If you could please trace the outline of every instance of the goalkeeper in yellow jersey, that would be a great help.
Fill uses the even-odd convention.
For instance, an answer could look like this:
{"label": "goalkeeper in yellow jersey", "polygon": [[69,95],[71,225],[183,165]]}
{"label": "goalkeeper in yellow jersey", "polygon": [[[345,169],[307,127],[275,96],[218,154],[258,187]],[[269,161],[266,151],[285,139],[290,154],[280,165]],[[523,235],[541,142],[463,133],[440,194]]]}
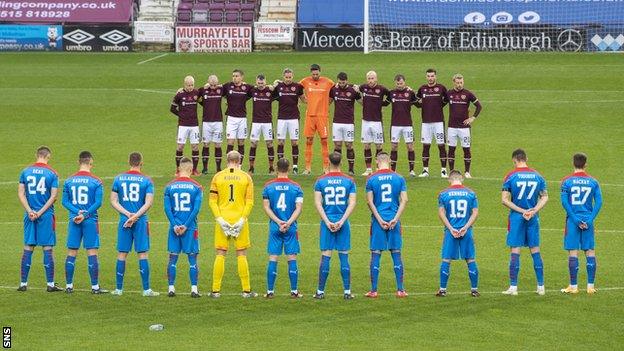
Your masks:
{"label": "goalkeeper in yellow jersey", "polygon": [[242,155],[236,151],[230,151],[227,155],[227,167],[214,175],[210,187],[209,206],[216,220],[215,231],[215,242],[216,254],[213,271],[213,281],[211,297],[220,298],[220,291],[225,268],[225,258],[229,245],[230,240],[234,241],[237,255],[238,272],[242,286],[242,297],[247,298],[257,297],[257,293],[251,291],[248,262],[246,256],[247,250],[250,246],[249,228],[247,220],[253,206],[253,185],[252,178],[245,172],[240,169]]}

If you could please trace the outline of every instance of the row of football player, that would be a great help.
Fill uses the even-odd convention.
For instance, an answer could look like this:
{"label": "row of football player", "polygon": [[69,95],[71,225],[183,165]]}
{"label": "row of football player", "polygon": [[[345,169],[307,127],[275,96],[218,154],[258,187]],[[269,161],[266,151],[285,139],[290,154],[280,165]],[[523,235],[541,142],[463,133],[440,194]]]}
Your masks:
{"label": "row of football player", "polygon": [[[245,298],[258,296],[251,289],[246,255],[250,242],[248,218],[253,206],[253,183],[251,177],[240,169],[241,156],[236,150],[227,154],[227,168],[214,176],[210,186],[210,208],[215,218],[215,257],[211,297],[219,297],[228,247],[233,243],[237,254],[238,272]],[[545,180],[535,170],[528,168],[526,153],[518,148],[511,156],[515,167],[503,180],[502,203],[510,209],[507,244],[510,248],[509,287],[503,294],[516,295],[521,247],[530,247],[537,279],[537,294],[545,294],[542,259],[539,248],[539,213],[548,200]],[[330,168],[328,173],[318,178],[314,187],[314,203],[321,219],[319,283],[314,298],[323,299],[332,253],[338,251],[345,299],[351,299],[349,254],[350,248],[350,217],[356,205],[356,186],[354,180],[341,172],[342,154],[335,152],[329,156]],[[390,169],[390,156],[381,151],[377,156],[377,170],[366,181],[367,204],[371,212],[371,290],[364,296],[376,299],[381,253],[388,250],[392,256],[397,286],[396,297],[406,297],[403,280],[401,216],[406,208],[408,199],[405,179]],[[149,226],[146,214],[153,202],[153,182],[141,173],[142,155],[134,152],[129,158],[130,170],[116,177],[112,185],[111,204],[119,213],[115,296],[122,294],[126,258],[133,246],[139,257],[139,264],[145,297],[159,295],[150,288],[148,256],[149,246]],[[57,194],[58,176],[48,165],[50,150],[43,146],[37,152],[37,162],[23,171],[20,177],[19,198],[26,211],[24,221],[24,252],[22,258],[20,291],[25,291],[34,246],[42,246],[49,292],[62,291],[54,282],[54,264],[52,249],[56,242],[54,227],[54,202]],[[102,205],[103,183],[90,172],[93,164],[93,155],[85,151],[79,155],[79,171],[64,182],[62,204],[69,210],[66,267],[66,292],[73,293],[73,279],[76,256],[81,244],[87,251],[93,294],[107,293],[98,284],[98,261],[99,235],[97,210]],[[292,298],[299,298],[297,256],[300,250],[297,231],[297,219],[302,211],[303,191],[299,185],[288,178],[290,164],[285,158],[277,162],[278,176],[265,184],[262,195],[264,209],[269,218],[267,285],[266,298],[273,298],[278,258],[283,252],[287,257]],[[573,156],[574,173],[563,179],[561,187],[561,201],[567,216],[563,247],[569,252],[570,285],[561,292],[577,293],[578,250],[584,251],[587,257],[588,293],[593,293],[596,265],[594,246],[594,221],[603,203],[599,183],[585,172],[586,156],[581,153]],[[200,184],[191,179],[192,162],[188,157],[180,161],[179,176],[167,185],[164,192],[164,209],[170,224],[168,238],[168,296],[174,297],[178,255],[184,253],[188,255],[192,297],[199,297],[197,259],[199,248],[197,217],[202,204],[203,190]],[[477,194],[462,185],[463,178],[460,172],[452,171],[449,178],[450,186],[438,195],[439,216],[444,226],[439,296],[445,296],[451,260],[466,259],[471,285],[471,296],[478,297],[478,273],[472,227],[478,216]]]}
{"label": "row of football player", "polygon": [[[422,158],[423,169],[419,177],[429,177],[430,144],[435,141],[439,150],[442,177],[447,178],[447,160],[449,168],[454,170],[455,152],[459,142],[464,152],[465,177],[470,179],[471,151],[471,127],[481,110],[481,104],[475,95],[464,87],[464,78],[460,73],[452,76],[453,88],[449,90],[437,81],[436,69],[426,70],[426,83],[416,90],[410,89],[401,73],[395,76],[392,90],[378,84],[377,73],[372,70],[366,74],[366,84],[349,84],[347,73],[341,72],[337,75],[337,83],[320,75],[320,67],[312,64],[309,76],[296,83],[291,69],[284,69],[282,78],[269,85],[264,75],[256,75],[255,86],[244,83],[243,71],[233,70],[231,82],[220,84],[216,75],[210,75],[206,84],[197,90],[193,76],[185,76],[183,88],[179,89],[172,102],[171,111],[178,119],[176,167],[183,154],[184,146],[189,139],[192,149],[193,175],[199,175],[198,167],[200,155],[200,130],[197,105],[201,104],[203,108],[201,130],[203,174],[207,174],[210,149],[213,145],[216,170],[221,168],[223,130],[222,99],[227,101],[226,124],[227,153],[237,145],[241,156],[245,151],[244,145],[248,132],[246,101],[252,99],[252,118],[249,155],[249,172],[253,173],[258,144],[261,138],[265,140],[270,174],[274,173],[275,156],[272,102],[278,101],[277,126],[277,159],[283,158],[286,138],[291,138],[293,173],[298,174],[300,123],[299,103],[306,104],[303,135],[306,139],[304,174],[311,174],[312,147],[316,133],[320,138],[324,169],[328,167],[328,158],[329,105],[335,105],[331,130],[335,151],[342,152],[344,144],[349,165],[348,174],[354,175],[355,154],[353,144],[355,138],[354,107],[356,101],[362,105],[361,140],[364,146],[365,176],[372,174],[372,144],[376,149],[376,154],[382,151],[384,140],[382,108],[391,104],[391,168],[396,171],[399,143],[402,138],[406,142],[410,176],[416,176],[415,167],[414,133],[411,112],[412,105],[421,108],[422,122],[421,126]],[[445,145],[444,108],[449,103],[449,119],[447,133],[448,153]],[[475,106],[474,114],[470,114],[470,104]]]}

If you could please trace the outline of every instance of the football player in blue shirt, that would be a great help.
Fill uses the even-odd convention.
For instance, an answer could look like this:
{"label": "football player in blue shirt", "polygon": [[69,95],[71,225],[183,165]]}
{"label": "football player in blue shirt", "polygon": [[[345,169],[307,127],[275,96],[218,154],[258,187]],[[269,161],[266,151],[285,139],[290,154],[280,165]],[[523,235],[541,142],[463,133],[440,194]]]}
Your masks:
{"label": "football player in blue shirt", "polygon": [[537,294],[545,295],[543,268],[543,262],[540,254],[539,219],[539,211],[544,207],[548,200],[548,195],[544,178],[536,171],[527,167],[527,156],[524,150],[518,149],[512,152],[512,160],[516,168],[506,175],[502,188],[502,204],[510,209],[508,224],[507,244],[510,248],[511,254],[509,267],[510,287],[502,294],[511,295],[518,295],[517,285],[520,262],[520,247],[529,247],[532,256],[534,268],[537,280]]}
{"label": "football player in blue shirt", "polygon": [[143,288],[143,296],[156,296],[160,294],[150,289],[150,270],[148,260],[148,252],[150,248],[149,227],[147,212],[153,204],[154,188],[152,180],[148,177],[141,173],[142,161],[142,154],[134,152],[129,155],[130,170],[119,175],[114,179],[110,198],[111,204],[120,214],[117,243],[118,257],[116,265],[116,289],[112,291],[113,295],[122,295],[123,283],[127,255],[131,250],[134,241],[134,248],[139,257],[139,267]]}
{"label": "football player in blue shirt", "polygon": [[304,296],[298,291],[298,280],[297,255],[300,251],[297,227],[297,219],[301,213],[303,201],[303,192],[299,184],[289,179],[288,174],[290,164],[287,159],[281,158],[277,163],[277,177],[266,183],[262,194],[264,210],[270,219],[269,224],[269,230],[268,247],[269,261],[267,269],[267,289],[266,298],[274,298],[274,288],[277,275],[277,266],[278,256],[283,253],[287,255],[291,291],[290,296],[294,298],[300,298]]}
{"label": "football player in blue shirt", "polygon": [[319,279],[317,291],[313,297],[317,299],[323,299],[325,286],[329,273],[332,250],[337,250],[339,255],[344,291],[344,299],[350,300],[354,297],[350,289],[350,267],[348,259],[348,252],[350,248],[350,225],[348,220],[356,205],[356,185],[353,179],[341,172],[341,153],[333,152],[329,157],[330,165],[329,172],[317,179],[315,186],[315,206],[321,218],[320,237],[321,260],[319,270]]}
{"label": "football player in blue shirt", "polygon": [[43,250],[43,261],[47,282],[47,292],[63,291],[54,284],[54,265],[53,248],[56,244],[55,222],[54,203],[57,197],[58,189],[58,174],[48,164],[51,154],[50,148],[42,146],[37,149],[36,156],[36,162],[22,171],[19,178],[18,197],[25,211],[24,216],[24,249],[21,261],[21,282],[18,291],[26,291],[33,252],[36,246],[41,246]]}
{"label": "football player in blue shirt", "polygon": [[478,286],[478,270],[475,258],[475,250],[472,226],[478,217],[478,204],[476,194],[470,189],[463,185],[463,178],[460,172],[456,170],[452,170],[449,175],[450,186],[441,192],[438,197],[438,215],[445,227],[442,249],[442,261],[440,269],[440,288],[435,296],[445,297],[447,292],[447,285],[450,274],[450,268],[451,260],[465,259],[467,263],[472,297],[479,297]]}
{"label": "football player in blue shirt", "polygon": [[567,288],[560,290],[564,293],[578,294],[577,275],[579,267],[578,256],[578,250],[583,250],[586,256],[587,278],[587,293],[592,295],[596,292],[594,285],[596,266],[594,230],[594,221],[602,206],[602,195],[598,181],[585,172],[587,159],[586,154],[578,153],[573,156],[574,173],[563,179],[561,185],[561,201],[566,213],[566,223],[564,239],[564,249],[569,252],[568,262],[570,277],[570,284]]}
{"label": "football player in blue shirt", "polygon": [[93,155],[88,151],[84,151],[79,154],[79,171],[67,179],[64,184],[62,204],[69,212],[68,236],[67,241],[68,254],[65,261],[66,275],[66,293],[73,293],[73,280],[77,253],[82,243],[88,254],[88,269],[91,281],[92,294],[108,293],[108,291],[100,288],[99,283],[99,274],[98,251],[100,244],[99,236],[98,209],[102,206],[103,185],[101,180],[90,172],[93,166]]}
{"label": "football player in blue shirt", "polygon": [[189,263],[189,273],[191,284],[191,298],[201,298],[198,288],[198,273],[197,256],[199,252],[198,228],[197,217],[202,204],[203,190],[202,186],[190,178],[193,168],[193,161],[187,157],[183,157],[180,162],[179,176],[166,186],[164,194],[164,209],[170,224],[168,239],[169,260],[167,273],[168,277],[168,297],[175,297],[175,283],[178,257],[180,252],[187,254]]}
{"label": "football player in blue shirt", "polygon": [[369,176],[366,184],[367,202],[371,212],[370,245],[371,255],[370,269],[371,283],[371,290],[365,294],[365,297],[374,298],[378,297],[377,289],[380,266],[381,252],[389,250],[393,261],[397,288],[396,297],[401,298],[408,296],[403,285],[403,265],[401,257],[402,241],[402,229],[400,219],[408,201],[407,191],[405,179],[397,173],[391,170],[390,163],[390,156],[385,152],[381,152],[377,154],[378,171]]}

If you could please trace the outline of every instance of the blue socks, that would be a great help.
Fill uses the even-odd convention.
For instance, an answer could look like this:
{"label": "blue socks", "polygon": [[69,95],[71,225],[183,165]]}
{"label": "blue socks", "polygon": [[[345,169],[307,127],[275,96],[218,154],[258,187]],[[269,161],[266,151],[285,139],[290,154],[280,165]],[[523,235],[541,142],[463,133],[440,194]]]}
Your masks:
{"label": "blue socks", "polygon": [[597,265],[596,264],[596,257],[594,256],[588,256],[586,257],[587,261],[587,276],[588,274],[587,280],[588,284],[594,284]]}
{"label": "blue socks", "polygon": [[270,291],[274,291],[274,288],[277,275],[277,266],[278,262],[276,261],[270,261],[268,262],[267,271],[267,290]]}
{"label": "blue socks", "polygon": [[149,290],[150,288],[150,271],[148,259],[140,259],[139,262],[139,268],[142,282],[143,290]]}
{"label": "blue socks", "polygon": [[24,249],[21,261],[21,282],[23,283],[27,283],[29,273],[32,261],[32,259],[33,251],[27,250]]}
{"label": "blue socks", "polygon": [[198,273],[197,258],[197,254],[188,254],[189,267],[189,271],[190,281],[192,286],[196,286],[198,281]]}
{"label": "blue socks", "polygon": [[520,254],[512,253],[511,254],[511,255],[509,267],[509,271],[510,285],[513,286],[517,286],[519,269],[520,269]]}
{"label": "blue socks", "polygon": [[52,249],[48,250],[44,250],[43,253],[43,263],[45,270],[47,284],[50,285],[54,283],[54,270],[55,272],[53,253]]}
{"label": "blue socks", "polygon": [[448,262],[442,261],[440,268],[440,288],[442,289],[446,289],[450,274],[450,262]]}
{"label": "blue socks", "polygon": [[478,286],[478,270],[477,265],[475,261],[467,263],[469,277],[471,285],[471,290],[476,290]]}
{"label": "blue socks", "polygon": [[577,285],[577,277],[579,266],[579,264],[578,257],[571,257],[571,255],[568,259],[568,263],[570,278],[570,285]]}
{"label": "blue socks", "polygon": [[66,282],[68,285],[73,284],[73,280],[75,267],[76,256],[69,256],[69,254],[66,258],[65,264],[66,278]]}
{"label": "blue socks", "polygon": [[177,273],[176,267],[178,259],[178,255],[174,254],[170,254],[169,257],[169,261],[167,269],[168,285],[172,286],[173,285],[175,284],[176,276],[176,271]]}
{"label": "blue socks", "polygon": [[322,255],[320,264],[319,269],[319,274],[318,289],[316,290],[323,292],[326,284],[327,279],[329,274],[330,266],[330,256],[326,256]]}
{"label": "blue socks", "polygon": [[288,261],[288,266],[290,285],[291,291],[297,291],[298,289],[298,270],[297,261],[295,260],[292,260]]}
{"label": "blue socks", "polygon": [[403,268],[400,251],[395,251],[397,252],[391,252],[391,255],[393,260],[395,277],[398,291],[402,291],[404,290],[403,283]]}
{"label": "blue socks", "polygon": [[99,268],[98,259],[97,255],[91,255],[89,256],[88,257],[88,269],[92,286],[94,286],[98,285]]}
{"label": "blue socks", "polygon": [[116,262],[116,287],[119,291],[123,289],[123,283],[125,271],[125,267],[126,263],[125,260],[119,260],[119,258]]}
{"label": "blue socks", "polygon": [[378,282],[380,267],[380,263],[381,255],[380,253],[372,252],[371,255],[370,269],[371,285],[371,291],[376,292],[378,288]]}
{"label": "blue socks", "polygon": [[534,268],[537,280],[537,282],[538,286],[542,286],[544,285],[544,281],[543,264],[540,252],[535,252],[537,253],[532,253],[531,255],[533,259]]}
{"label": "blue socks", "polygon": [[351,278],[350,269],[350,265],[348,259],[348,254],[344,253],[339,253],[339,257],[341,270],[341,275],[343,283],[344,290],[350,290],[350,276]]}

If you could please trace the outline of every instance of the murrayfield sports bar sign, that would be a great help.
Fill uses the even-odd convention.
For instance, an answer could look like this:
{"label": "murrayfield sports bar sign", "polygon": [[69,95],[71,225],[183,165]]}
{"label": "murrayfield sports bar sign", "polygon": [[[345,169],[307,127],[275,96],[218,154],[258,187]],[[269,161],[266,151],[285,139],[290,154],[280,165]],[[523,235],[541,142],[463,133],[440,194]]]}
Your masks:
{"label": "murrayfield sports bar sign", "polygon": [[0,22],[39,23],[126,23],[131,21],[132,9],[132,0],[27,0],[0,0]]}

